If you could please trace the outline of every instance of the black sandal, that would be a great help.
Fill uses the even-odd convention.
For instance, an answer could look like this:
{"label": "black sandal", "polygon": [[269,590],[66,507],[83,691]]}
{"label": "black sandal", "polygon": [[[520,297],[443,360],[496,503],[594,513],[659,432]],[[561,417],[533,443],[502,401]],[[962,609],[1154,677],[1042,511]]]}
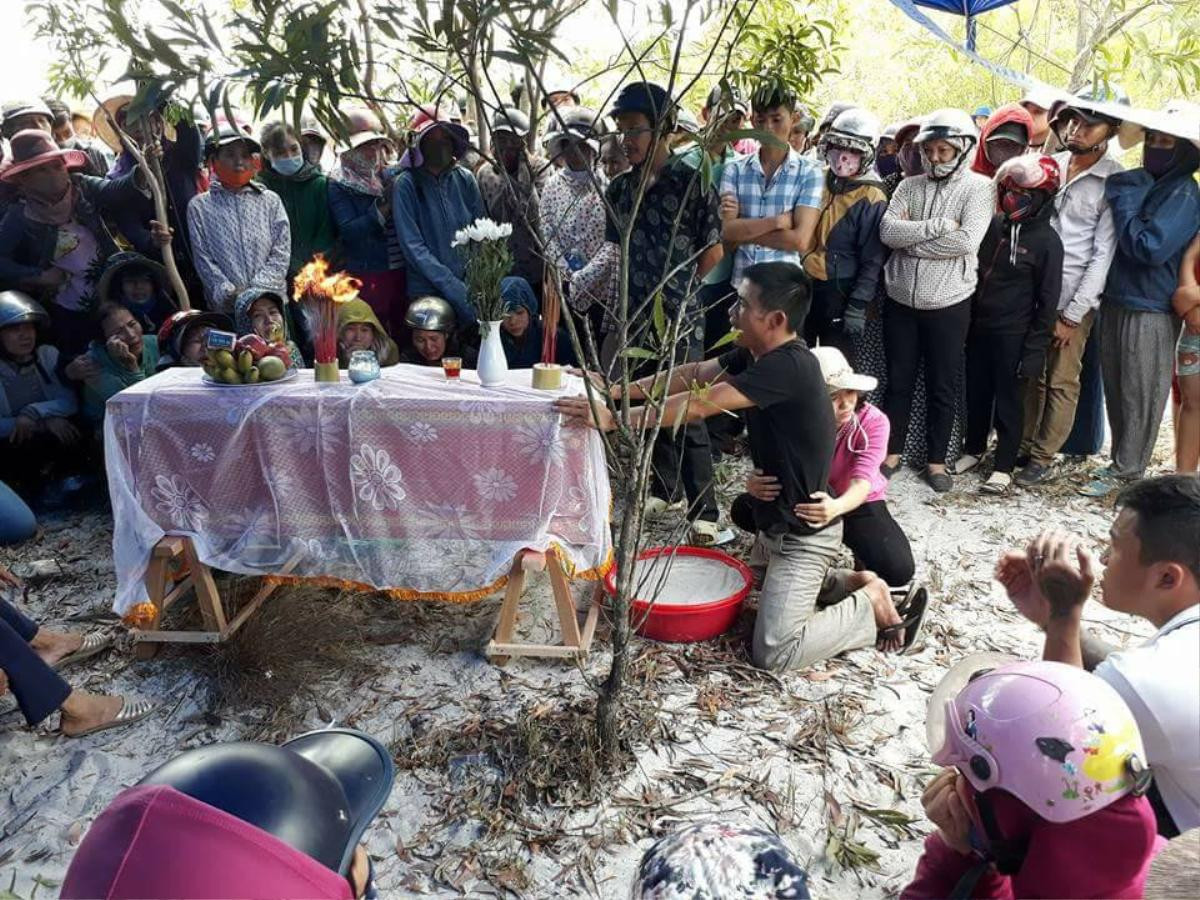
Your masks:
{"label": "black sandal", "polygon": [[912,586],[909,590],[904,600],[897,608],[897,612],[903,617],[900,623],[877,630],[877,644],[894,636],[902,630],[905,632],[904,641],[899,655],[907,655],[913,651],[922,632],[929,599],[928,590],[922,586]]}

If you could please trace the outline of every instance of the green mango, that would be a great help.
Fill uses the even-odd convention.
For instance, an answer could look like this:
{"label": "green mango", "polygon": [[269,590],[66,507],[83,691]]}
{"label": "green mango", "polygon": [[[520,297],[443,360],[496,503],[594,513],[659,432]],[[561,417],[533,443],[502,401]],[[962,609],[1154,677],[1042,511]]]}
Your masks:
{"label": "green mango", "polygon": [[283,377],[286,373],[286,368],[282,360],[277,357],[269,356],[264,356],[259,361],[257,366],[261,380],[269,382],[277,380]]}
{"label": "green mango", "polygon": [[237,361],[237,370],[241,373],[246,375],[254,365],[254,358],[252,353],[248,350],[243,350],[238,354]]}
{"label": "green mango", "polygon": [[241,383],[241,378],[238,372],[234,369],[230,367],[223,367],[219,374],[219,380],[225,384],[234,385]]}
{"label": "green mango", "polygon": [[220,368],[235,369],[235,361],[231,352],[227,350],[220,350],[215,353],[213,359],[214,363]]}
{"label": "green mango", "polygon": [[244,375],[244,383],[249,384],[254,384],[259,382],[260,378],[260,370],[255,366],[251,366],[248,371]]}

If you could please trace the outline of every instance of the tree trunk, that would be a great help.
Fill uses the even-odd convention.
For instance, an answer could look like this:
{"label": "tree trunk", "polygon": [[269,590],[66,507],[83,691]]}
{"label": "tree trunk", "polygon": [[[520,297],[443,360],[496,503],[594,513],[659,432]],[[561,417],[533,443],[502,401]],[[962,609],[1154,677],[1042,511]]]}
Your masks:
{"label": "tree trunk", "polygon": [[[635,590],[636,560],[638,553],[637,539],[641,514],[641,479],[636,474],[642,467],[631,467],[631,473],[623,499],[626,512],[619,530],[615,561],[617,566],[616,595],[612,600],[611,629],[612,658],[609,671],[599,691],[596,712],[596,734],[600,757],[605,764],[612,765],[617,761],[620,749],[620,732],[619,727],[622,695],[628,666],[632,635],[630,616]],[[651,443],[641,436],[638,456],[652,452]]]}

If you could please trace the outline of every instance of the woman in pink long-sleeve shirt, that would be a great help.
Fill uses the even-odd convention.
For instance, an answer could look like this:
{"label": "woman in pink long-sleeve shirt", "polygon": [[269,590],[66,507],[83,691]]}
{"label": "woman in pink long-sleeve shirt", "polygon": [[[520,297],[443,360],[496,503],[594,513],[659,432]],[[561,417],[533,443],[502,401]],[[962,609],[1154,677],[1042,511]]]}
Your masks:
{"label": "woman in pink long-sleeve shirt", "polygon": [[886,455],[890,428],[889,420],[883,412],[863,399],[863,394],[875,389],[876,378],[855,373],[841,352],[834,347],[815,347],[812,351],[817,357],[830,394],[838,430],[835,451],[830,472],[831,495],[823,492],[813,493],[818,502],[796,505],[796,516],[814,525],[822,526],[839,517],[843,520],[843,541],[864,568],[874,572],[892,587],[906,585],[912,579],[915,568],[910,544],[904,532],[892,517],[886,503],[887,480],[880,471],[880,464]]}

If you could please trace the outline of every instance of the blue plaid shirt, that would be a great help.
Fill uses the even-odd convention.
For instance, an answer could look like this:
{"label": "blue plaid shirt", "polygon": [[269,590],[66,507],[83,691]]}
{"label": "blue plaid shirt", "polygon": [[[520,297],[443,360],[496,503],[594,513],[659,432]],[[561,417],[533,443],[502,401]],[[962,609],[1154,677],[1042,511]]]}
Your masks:
{"label": "blue plaid shirt", "polygon": [[[739,205],[738,218],[765,218],[789,212],[798,206],[820,209],[823,193],[824,182],[821,165],[789,149],[788,156],[768,182],[763,171],[758,152],[726,163],[720,182],[720,195],[735,194]],[[734,258],[731,282],[736,287],[746,267],[756,263],[770,261],[786,261],[800,264],[802,258],[798,252],[773,249],[752,243],[738,245]]]}

